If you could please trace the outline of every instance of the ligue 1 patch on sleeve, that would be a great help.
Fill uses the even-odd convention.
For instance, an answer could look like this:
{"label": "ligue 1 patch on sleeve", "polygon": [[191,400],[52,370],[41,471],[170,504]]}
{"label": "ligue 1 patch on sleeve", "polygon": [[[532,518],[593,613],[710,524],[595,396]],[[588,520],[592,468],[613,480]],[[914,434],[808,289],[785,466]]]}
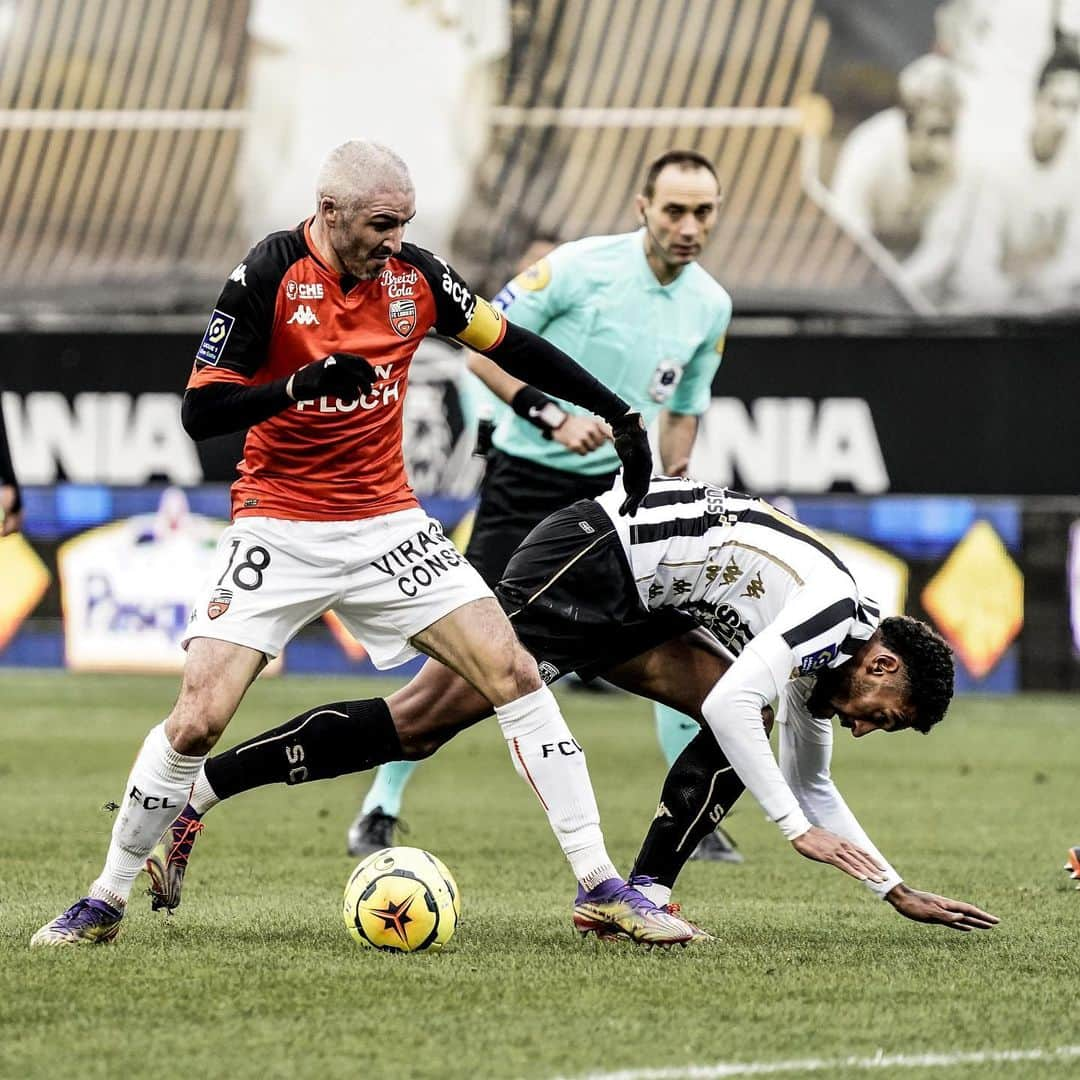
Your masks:
{"label": "ligue 1 patch on sleeve", "polygon": [[839,645],[833,644],[803,658],[798,670],[800,675],[809,675],[829,665],[838,655]]}
{"label": "ligue 1 patch on sleeve", "polygon": [[235,322],[234,317],[215,308],[196,354],[196,359],[215,366],[219,363],[227,341]]}

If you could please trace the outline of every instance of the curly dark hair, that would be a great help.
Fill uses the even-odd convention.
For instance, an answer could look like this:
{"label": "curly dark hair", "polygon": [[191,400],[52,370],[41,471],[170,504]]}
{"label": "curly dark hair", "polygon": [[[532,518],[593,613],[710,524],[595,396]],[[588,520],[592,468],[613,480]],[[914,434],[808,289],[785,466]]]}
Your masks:
{"label": "curly dark hair", "polygon": [[916,714],[912,727],[925,734],[943,718],[954,693],[954,664],[951,649],[942,637],[925,622],[908,616],[894,616],[883,619],[879,627],[883,644],[901,658],[905,666],[908,684],[908,693]]}

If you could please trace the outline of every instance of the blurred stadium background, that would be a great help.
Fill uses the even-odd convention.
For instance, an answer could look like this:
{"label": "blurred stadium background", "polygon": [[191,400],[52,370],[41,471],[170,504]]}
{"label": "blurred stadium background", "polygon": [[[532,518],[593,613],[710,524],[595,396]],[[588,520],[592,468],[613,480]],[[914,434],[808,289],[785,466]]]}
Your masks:
{"label": "blurred stadium background", "polygon": [[[885,605],[930,619],[957,649],[962,690],[1080,689],[1080,512],[1074,414],[1080,395],[1080,60],[1080,5],[1067,0],[599,0],[316,0],[0,0],[0,390],[14,461],[26,491],[25,536],[0,542],[0,665],[120,671],[178,669],[189,593],[224,518],[238,440],[192,445],[179,425],[179,398],[217,290],[254,240],[309,214],[317,162],[335,143],[360,134],[395,146],[414,169],[419,211],[409,238],[444,253],[480,290],[496,293],[533,237],[569,238],[634,228],[631,203],[647,161],[671,145],[696,147],[717,163],[726,201],[703,264],[732,292],[736,314],[691,472],[701,478],[785,498],[805,522],[833,535]],[[466,529],[480,468],[459,354],[434,340],[422,347],[409,396],[406,449],[416,488],[448,527]],[[285,671],[370,673],[363,651],[330,623],[308,629],[285,653]]]}

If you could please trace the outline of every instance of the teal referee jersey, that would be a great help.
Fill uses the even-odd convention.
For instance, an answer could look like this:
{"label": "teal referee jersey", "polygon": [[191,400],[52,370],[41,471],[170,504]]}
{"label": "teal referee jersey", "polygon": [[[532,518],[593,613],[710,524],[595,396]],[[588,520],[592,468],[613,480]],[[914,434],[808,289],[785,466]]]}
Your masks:
{"label": "teal referee jersey", "polygon": [[[733,305],[727,291],[696,263],[687,264],[669,285],[660,285],[645,258],[643,229],[633,233],[585,238],[560,246],[509,283],[494,300],[514,323],[536,332],[560,348],[640,413],[650,425],[664,407],[677,414],[702,415],[709,405],[713,378],[720,363]],[[597,475],[618,470],[619,461],[611,442],[586,455],[577,455],[554,440],[546,440],[537,428],[507,409],[497,423],[492,443],[499,451],[549,467],[585,475]],[[562,400],[560,406],[571,414],[586,411]]]}

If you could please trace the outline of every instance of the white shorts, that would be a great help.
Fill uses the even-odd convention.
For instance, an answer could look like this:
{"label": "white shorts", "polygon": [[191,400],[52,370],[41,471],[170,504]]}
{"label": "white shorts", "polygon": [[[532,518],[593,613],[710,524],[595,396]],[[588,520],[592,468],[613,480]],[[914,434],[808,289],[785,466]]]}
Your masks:
{"label": "white shorts", "polygon": [[303,626],[332,609],[367,650],[376,668],[391,668],[419,654],[408,639],[462,605],[494,594],[445,535],[440,524],[418,508],[355,521],[294,521],[257,517],[238,518],[222,535],[206,583],[197,598],[182,645],[201,636],[247,646],[274,658]]}

